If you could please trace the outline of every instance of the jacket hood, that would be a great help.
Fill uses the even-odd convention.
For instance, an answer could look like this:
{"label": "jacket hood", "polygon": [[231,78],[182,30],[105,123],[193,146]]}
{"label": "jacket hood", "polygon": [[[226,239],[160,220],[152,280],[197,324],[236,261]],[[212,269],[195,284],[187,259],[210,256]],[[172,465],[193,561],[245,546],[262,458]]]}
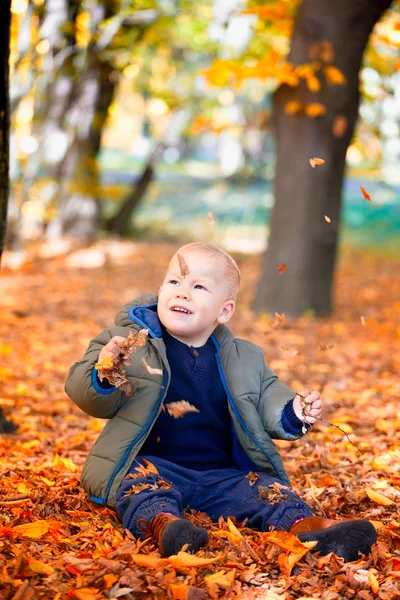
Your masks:
{"label": "jacket hood", "polygon": [[[144,328],[149,330],[149,336],[155,338],[162,338],[162,331],[157,311],[158,295],[149,293],[138,297],[125,305],[121,309],[117,314],[115,320],[115,324],[122,327],[135,325],[139,328]],[[213,332],[219,347],[233,341],[233,334],[226,325],[218,325]]]}

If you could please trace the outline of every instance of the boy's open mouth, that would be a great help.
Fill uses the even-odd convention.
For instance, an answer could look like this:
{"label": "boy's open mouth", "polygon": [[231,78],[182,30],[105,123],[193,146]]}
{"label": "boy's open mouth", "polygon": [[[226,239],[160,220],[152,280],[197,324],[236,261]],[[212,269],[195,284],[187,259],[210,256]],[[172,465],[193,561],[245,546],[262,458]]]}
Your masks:
{"label": "boy's open mouth", "polygon": [[172,307],[171,310],[175,312],[179,312],[185,314],[193,314],[188,309],[181,307],[175,306],[177,307]]}

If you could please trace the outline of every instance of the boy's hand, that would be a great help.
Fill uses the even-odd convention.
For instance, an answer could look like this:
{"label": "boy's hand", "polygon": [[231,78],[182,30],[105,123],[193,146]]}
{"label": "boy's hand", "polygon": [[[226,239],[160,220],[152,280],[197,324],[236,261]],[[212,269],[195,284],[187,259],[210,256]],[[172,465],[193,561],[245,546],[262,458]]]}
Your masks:
{"label": "boy's hand", "polygon": [[305,400],[297,394],[293,401],[293,409],[297,417],[302,421],[309,424],[314,424],[321,415],[322,413],[322,400],[319,391],[314,391],[310,392],[301,392],[301,396],[305,396]]}
{"label": "boy's hand", "polygon": [[114,336],[102,349],[99,354],[98,361],[99,362],[105,358],[110,357],[114,357],[118,353],[120,349],[120,345],[125,342],[126,338],[121,336]]}

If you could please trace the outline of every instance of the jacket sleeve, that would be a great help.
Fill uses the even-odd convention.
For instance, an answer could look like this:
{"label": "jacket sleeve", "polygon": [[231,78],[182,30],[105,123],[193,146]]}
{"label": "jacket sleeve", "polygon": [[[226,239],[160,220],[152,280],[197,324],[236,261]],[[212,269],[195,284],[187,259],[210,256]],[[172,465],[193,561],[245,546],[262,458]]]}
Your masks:
{"label": "jacket sleeve", "polygon": [[297,434],[290,433],[285,430],[282,424],[282,417],[284,409],[287,403],[294,399],[296,393],[280,382],[278,378],[272,370],[265,364],[263,359],[263,374],[261,383],[260,400],[258,409],[263,425],[269,436],[273,439],[294,440],[299,438],[303,435],[301,431]]}
{"label": "jacket sleeve", "polygon": [[114,335],[128,335],[122,328],[114,328],[111,330],[106,330],[101,333],[92,340],[89,345],[82,360],[71,366],[65,386],[65,391],[70,398],[85,412],[94,417],[108,419],[112,418],[120,408],[123,400],[126,396],[117,388],[102,388],[97,379],[96,372],[94,368],[101,350]]}

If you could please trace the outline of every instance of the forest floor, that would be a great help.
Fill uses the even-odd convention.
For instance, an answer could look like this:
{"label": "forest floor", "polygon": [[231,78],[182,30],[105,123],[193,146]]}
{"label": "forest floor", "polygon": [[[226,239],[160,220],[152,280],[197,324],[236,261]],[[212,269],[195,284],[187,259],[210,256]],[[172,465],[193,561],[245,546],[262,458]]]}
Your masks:
{"label": "forest floor", "polygon": [[83,414],[63,392],[69,367],[81,358],[91,337],[112,325],[116,311],[131,298],[157,290],[175,245],[161,244],[102,242],[89,249],[46,259],[36,253],[16,270],[5,263],[0,280],[0,405],[18,426],[17,434],[0,436],[0,597],[6,600],[65,599],[76,598],[80,600],[149,598],[198,600],[202,598],[292,600],[300,598],[386,600],[400,598],[400,328],[399,261],[352,252],[341,257],[335,282],[335,310],[332,316],[318,320],[311,317],[296,319],[273,315],[255,319],[249,308],[258,275],[259,257],[237,256],[243,276],[242,294],[231,327],[236,336],[248,339],[264,348],[266,361],[287,386],[295,390],[319,389],[325,402],[323,417],[302,440],[277,443],[296,491],[317,513],[333,518],[359,517],[372,520],[379,534],[371,555],[347,564],[333,554],[320,558],[293,537],[283,532],[261,533],[233,521],[213,523],[202,513],[188,514],[193,521],[208,527],[211,544],[194,556],[185,553],[163,560],[151,541],[138,541],[122,527],[112,510],[90,502],[78,483],[82,464],[105,422]]}

